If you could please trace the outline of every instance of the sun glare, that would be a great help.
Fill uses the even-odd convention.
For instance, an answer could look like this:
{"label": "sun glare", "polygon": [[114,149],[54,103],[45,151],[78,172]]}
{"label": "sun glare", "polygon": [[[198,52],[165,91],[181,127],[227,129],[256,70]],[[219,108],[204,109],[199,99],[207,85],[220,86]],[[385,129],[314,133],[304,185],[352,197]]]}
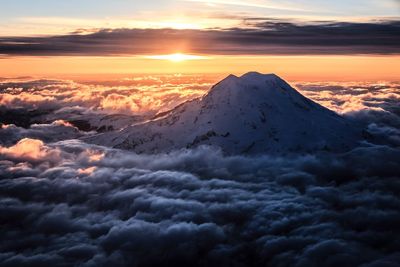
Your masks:
{"label": "sun glare", "polygon": [[190,60],[198,60],[205,59],[209,58],[205,56],[193,55],[178,53],[173,53],[175,54],[161,55],[146,56],[146,58],[153,59],[164,60],[168,60],[174,62],[180,62]]}

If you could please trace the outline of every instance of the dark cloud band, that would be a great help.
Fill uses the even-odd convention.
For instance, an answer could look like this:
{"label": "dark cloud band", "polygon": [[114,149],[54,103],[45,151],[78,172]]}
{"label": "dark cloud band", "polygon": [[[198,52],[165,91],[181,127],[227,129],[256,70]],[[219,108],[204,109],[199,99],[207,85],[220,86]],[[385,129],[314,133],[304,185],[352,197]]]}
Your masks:
{"label": "dark cloud band", "polygon": [[0,54],[7,55],[39,55],[48,56],[83,55],[99,56],[126,55],[134,55],[158,53],[169,53],[179,50],[196,53],[223,55],[235,55],[239,54],[256,55],[268,55],[341,54],[400,54],[400,21],[383,21],[364,23],[327,22],[318,22],[303,24],[273,20],[257,20],[251,24],[255,27],[251,29],[240,28],[199,30],[151,29],[103,29],[93,33],[84,35],[77,33],[59,36],[37,37],[8,37],[0,38]]}

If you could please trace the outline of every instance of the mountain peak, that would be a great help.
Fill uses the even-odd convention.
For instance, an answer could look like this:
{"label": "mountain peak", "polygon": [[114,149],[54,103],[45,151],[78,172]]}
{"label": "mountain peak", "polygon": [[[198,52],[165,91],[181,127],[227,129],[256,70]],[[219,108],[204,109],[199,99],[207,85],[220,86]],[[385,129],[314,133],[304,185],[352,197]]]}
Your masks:
{"label": "mountain peak", "polygon": [[268,98],[270,102],[281,98],[282,94],[289,95],[300,95],[299,93],[276,74],[262,74],[258,72],[248,72],[239,77],[231,74],[213,86],[209,92],[203,98],[208,103],[212,102],[215,103],[222,103],[226,101],[232,103],[237,101],[238,106],[242,100],[247,97],[254,98]]}
{"label": "mountain peak", "polygon": [[238,79],[238,77],[237,76],[233,74],[229,74],[225,79]]}
{"label": "mountain peak", "polygon": [[243,82],[250,85],[257,85],[266,84],[270,86],[268,87],[280,87],[291,88],[289,84],[287,84],[284,80],[274,73],[264,74],[257,72],[252,71],[254,72],[248,72],[242,75],[239,79]]}
{"label": "mountain peak", "polygon": [[251,71],[246,73],[241,76],[240,77],[240,78],[247,79],[275,79],[279,78],[280,80],[280,77],[273,73],[265,74],[260,73],[255,71]]}
{"label": "mountain peak", "polygon": [[283,80],[274,74],[263,74],[256,72],[249,72],[239,77],[230,75],[212,87],[208,94],[202,98],[182,104],[171,111],[167,116],[138,125],[128,127],[121,131],[97,136],[90,141],[103,145],[107,144],[115,147],[131,149],[139,153],[147,153],[162,152],[205,145],[217,146],[229,154],[246,153],[277,153],[306,152],[318,150],[345,151],[357,143],[361,135],[359,129],[351,125],[346,119],[303,96]]}
{"label": "mountain peak", "polygon": [[215,86],[219,84],[228,83],[228,84],[238,82],[240,78],[238,76],[231,74],[229,74],[229,75],[213,86]]}
{"label": "mountain peak", "polygon": [[233,74],[230,74],[221,81],[219,82],[228,81],[238,81],[247,82],[268,81],[274,81],[278,80],[283,81],[279,76],[273,73],[265,74],[260,73],[255,71],[251,71],[239,76],[239,77]]}

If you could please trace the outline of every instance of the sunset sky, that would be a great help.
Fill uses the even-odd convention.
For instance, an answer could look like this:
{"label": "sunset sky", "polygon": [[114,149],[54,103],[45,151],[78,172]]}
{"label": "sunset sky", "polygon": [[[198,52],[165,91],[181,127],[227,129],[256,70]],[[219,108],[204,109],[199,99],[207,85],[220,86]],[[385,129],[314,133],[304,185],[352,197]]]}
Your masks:
{"label": "sunset sky", "polygon": [[89,75],[101,77],[106,74],[165,73],[233,73],[238,74],[251,70],[263,72],[274,72],[290,79],[300,80],[398,80],[400,73],[400,4],[397,0],[305,1],[272,1],[178,0],[137,1],[129,0],[102,1],[88,0],[55,1],[49,0],[5,1],[0,12],[0,77],[34,76],[47,77],[80,77]]}
{"label": "sunset sky", "polygon": [[197,267],[260,266],[299,267],[400,267],[400,0],[0,0],[0,258],[0,266],[80,267],[147,267],[152,266]]}

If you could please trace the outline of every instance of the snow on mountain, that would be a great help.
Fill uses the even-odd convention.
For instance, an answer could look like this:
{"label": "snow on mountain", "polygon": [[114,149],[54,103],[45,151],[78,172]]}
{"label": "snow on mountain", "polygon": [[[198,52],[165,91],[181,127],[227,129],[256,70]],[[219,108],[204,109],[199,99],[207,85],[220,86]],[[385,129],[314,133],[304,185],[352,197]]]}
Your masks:
{"label": "snow on mountain", "polygon": [[309,152],[317,150],[342,151],[348,150],[357,143],[361,135],[361,131],[344,118],[303,96],[283,80],[274,74],[268,74],[264,75],[256,72],[250,72],[240,77],[230,75],[212,87],[210,91],[203,97],[182,104],[170,111],[159,115],[148,121],[127,127],[123,130],[105,133],[86,138],[86,141],[102,145],[134,150],[138,153],[147,153],[166,152],[177,149],[195,147],[201,145],[208,145],[220,147],[227,154],[246,153],[255,154],[268,152],[270,153]]}

